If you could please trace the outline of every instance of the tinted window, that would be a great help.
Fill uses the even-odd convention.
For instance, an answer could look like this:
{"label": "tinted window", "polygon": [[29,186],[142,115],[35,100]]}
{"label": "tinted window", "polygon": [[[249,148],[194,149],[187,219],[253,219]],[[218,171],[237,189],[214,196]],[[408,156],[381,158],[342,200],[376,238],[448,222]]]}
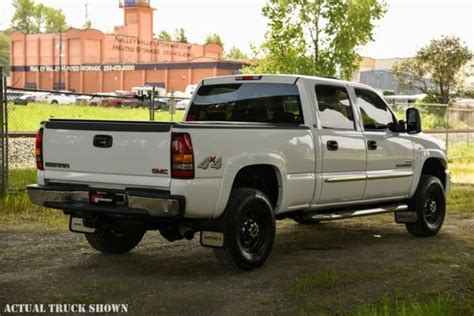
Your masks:
{"label": "tinted window", "polygon": [[223,121],[246,122],[278,123],[285,124],[300,124],[304,123],[302,114],[301,105],[298,89],[296,85],[283,84],[249,83],[245,84],[233,84],[209,85],[200,87],[192,103],[186,120],[189,121]]}
{"label": "tinted window", "polygon": [[336,129],[342,129],[353,130],[355,129],[353,113],[348,93],[346,89],[342,87],[323,85],[316,85],[316,93],[321,123],[323,128]]}
{"label": "tinted window", "polygon": [[385,103],[376,93],[366,90],[358,89],[354,89],[358,100],[358,104],[360,108],[363,122],[365,130],[383,130],[390,129],[394,124],[394,118],[392,113],[388,107]]}

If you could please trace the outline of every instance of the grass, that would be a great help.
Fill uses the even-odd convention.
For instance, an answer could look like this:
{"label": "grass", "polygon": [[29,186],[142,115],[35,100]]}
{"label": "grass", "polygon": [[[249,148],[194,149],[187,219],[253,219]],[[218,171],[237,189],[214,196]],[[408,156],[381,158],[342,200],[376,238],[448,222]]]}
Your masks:
{"label": "grass", "polygon": [[353,313],[349,313],[349,315],[360,316],[389,316],[393,315],[402,316],[409,316],[413,315],[420,316],[434,316],[455,315],[458,313],[459,307],[456,301],[451,296],[439,294],[433,298],[420,297],[400,299],[385,297],[380,303],[367,305],[358,308]]}
{"label": "grass", "polygon": [[317,274],[309,274],[301,278],[299,278],[290,286],[289,291],[290,294],[295,296],[307,294],[312,292],[317,289],[328,289],[332,287],[342,283],[342,282],[347,283],[348,281],[347,275],[342,275],[334,269],[331,269],[323,273]]}
{"label": "grass", "polygon": [[[141,120],[146,121],[150,120],[148,108],[123,108],[76,105],[56,105],[44,103],[30,103],[26,106],[9,104],[8,109],[9,131],[36,131],[42,121],[52,118],[90,119],[130,120]],[[167,112],[157,111],[155,114],[155,121],[171,121],[171,115]],[[182,120],[185,111],[177,111],[173,117],[173,121],[177,121]]]}
{"label": "grass", "polygon": [[29,199],[25,191],[21,191],[13,194],[7,194],[0,197],[0,227],[8,227],[8,229],[23,230],[68,230],[68,219],[61,211],[40,207],[32,204]]}
{"label": "grass", "polygon": [[459,213],[474,212],[474,184],[453,184],[452,189],[448,197],[447,202],[448,208],[448,212],[453,213]]}
{"label": "grass", "polygon": [[452,180],[457,183],[469,183],[474,184],[474,145],[457,145],[450,148],[449,149],[448,157],[449,161],[449,167],[452,176]]}
{"label": "grass", "polygon": [[[350,311],[336,313],[339,315],[356,316],[441,316],[456,315],[464,309],[458,302],[448,295],[439,294],[433,298],[419,297],[401,299],[385,297],[381,302],[374,304],[361,305]],[[334,314],[332,305],[328,302],[321,301],[317,301],[308,304],[300,311],[299,315],[330,315]]]}
{"label": "grass", "polygon": [[[403,290],[399,293],[397,286],[393,285],[393,291],[384,295],[380,301],[367,304],[361,304],[354,301],[352,295],[347,295],[351,288],[361,287],[360,283],[377,277],[382,279],[391,278],[395,276],[379,275],[373,270],[371,274],[367,271],[357,273],[339,272],[333,268],[323,273],[307,275],[297,279],[292,283],[289,289],[289,294],[298,297],[300,300],[306,298],[310,300],[306,303],[302,304],[298,314],[303,315],[323,315],[372,316],[409,316],[413,315],[420,316],[433,316],[465,314],[472,312],[472,303],[466,302],[465,296],[459,296],[455,300],[453,296],[432,289],[427,292],[422,292],[411,296]],[[326,298],[327,293],[332,293],[332,298]],[[403,282],[400,286],[405,287],[407,283]]]}

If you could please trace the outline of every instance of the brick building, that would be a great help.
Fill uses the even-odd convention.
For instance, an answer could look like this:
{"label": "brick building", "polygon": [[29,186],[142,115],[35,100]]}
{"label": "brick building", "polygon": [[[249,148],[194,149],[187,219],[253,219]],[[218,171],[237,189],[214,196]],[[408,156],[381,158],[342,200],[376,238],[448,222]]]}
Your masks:
{"label": "brick building", "polygon": [[205,77],[234,74],[243,66],[243,62],[223,60],[223,49],[219,45],[213,44],[204,45],[181,43],[156,39],[153,32],[154,9],[150,7],[150,0],[126,0],[119,5],[124,11],[124,25],[116,27],[111,35],[94,29],[83,30],[72,28],[61,34],[56,33],[38,34],[26,34],[17,31],[10,35],[11,63],[11,84],[16,87],[47,89],[64,89],[87,93],[129,90],[134,86],[151,85],[163,87],[168,91],[183,91],[188,84],[194,84]]}

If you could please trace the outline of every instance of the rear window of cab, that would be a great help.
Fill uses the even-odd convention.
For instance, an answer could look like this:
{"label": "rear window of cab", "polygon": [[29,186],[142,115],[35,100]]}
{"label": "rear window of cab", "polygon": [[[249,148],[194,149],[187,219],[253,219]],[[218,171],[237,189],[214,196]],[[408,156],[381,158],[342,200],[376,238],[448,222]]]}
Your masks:
{"label": "rear window of cab", "polygon": [[298,87],[292,84],[258,83],[240,83],[238,84],[227,84],[209,85],[201,86],[197,92],[189,109],[186,121],[217,121],[240,122],[252,122],[282,124],[293,124],[298,125],[304,123]]}

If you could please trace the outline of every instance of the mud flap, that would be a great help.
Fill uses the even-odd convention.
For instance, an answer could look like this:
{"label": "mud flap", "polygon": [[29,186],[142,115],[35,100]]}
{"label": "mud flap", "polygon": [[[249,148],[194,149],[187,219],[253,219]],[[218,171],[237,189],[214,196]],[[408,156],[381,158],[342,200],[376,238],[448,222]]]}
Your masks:
{"label": "mud flap", "polygon": [[70,223],[69,227],[71,232],[80,233],[95,233],[96,229],[97,228],[87,227],[85,223],[86,219],[77,217],[70,216]]}
{"label": "mud flap", "polygon": [[413,211],[397,211],[399,212],[395,212],[395,219],[396,223],[402,224],[407,223],[412,223],[417,221],[417,212]]}
{"label": "mud flap", "polygon": [[200,236],[201,236],[200,241],[201,245],[205,247],[222,248],[224,245],[224,235],[222,232],[208,231],[201,231]]}

